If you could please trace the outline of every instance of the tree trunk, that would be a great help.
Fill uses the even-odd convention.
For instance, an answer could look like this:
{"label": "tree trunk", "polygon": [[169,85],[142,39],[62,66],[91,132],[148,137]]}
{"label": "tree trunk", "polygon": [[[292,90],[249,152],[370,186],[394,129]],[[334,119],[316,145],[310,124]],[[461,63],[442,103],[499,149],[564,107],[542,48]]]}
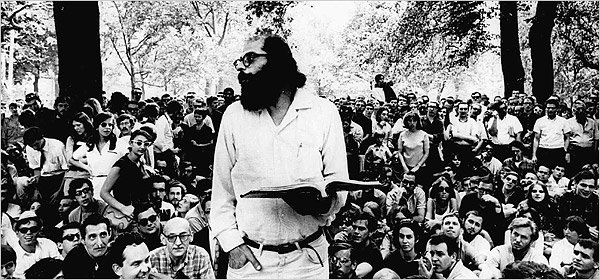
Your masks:
{"label": "tree trunk", "polygon": [[92,97],[102,102],[102,69],[100,53],[99,24],[99,10],[97,2],[71,2],[55,1],[53,5],[55,25],[57,36],[59,67],[58,79],[60,89],[59,96],[70,96],[72,102],[71,107],[78,111],[85,100]]}
{"label": "tree trunk", "polygon": [[539,103],[543,103],[548,97],[554,93],[554,84],[553,61],[551,49],[551,35],[554,24],[558,2],[553,1],[545,2],[540,1],[537,4],[536,12],[529,33],[529,41],[531,50],[532,68],[532,92]]}
{"label": "tree trunk", "polygon": [[525,75],[520,54],[520,47],[518,31],[517,8],[517,2],[507,1],[500,1],[500,23],[501,45],[501,58],[502,70],[504,78],[504,96],[508,98],[512,93],[514,91],[524,92],[524,83]]}
{"label": "tree trunk", "polygon": [[34,74],[34,79],[33,84],[34,92],[39,92],[39,87],[40,71],[41,73],[39,66],[38,68],[37,66],[36,71]]}

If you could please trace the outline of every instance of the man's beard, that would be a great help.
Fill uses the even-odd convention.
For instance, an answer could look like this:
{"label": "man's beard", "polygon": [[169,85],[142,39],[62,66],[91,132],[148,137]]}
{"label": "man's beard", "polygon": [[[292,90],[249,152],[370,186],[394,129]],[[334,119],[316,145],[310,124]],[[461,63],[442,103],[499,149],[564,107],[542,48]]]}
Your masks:
{"label": "man's beard", "polygon": [[255,74],[247,74],[239,71],[238,78],[241,88],[240,101],[244,109],[251,111],[258,111],[276,105],[276,104],[283,89],[282,84],[282,77],[276,74],[267,64],[262,70]]}

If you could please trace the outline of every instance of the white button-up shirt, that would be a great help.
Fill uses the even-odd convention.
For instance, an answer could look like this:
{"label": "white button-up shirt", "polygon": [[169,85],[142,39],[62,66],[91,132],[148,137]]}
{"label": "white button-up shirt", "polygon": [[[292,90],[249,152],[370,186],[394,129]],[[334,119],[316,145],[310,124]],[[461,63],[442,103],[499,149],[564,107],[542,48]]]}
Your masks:
{"label": "white button-up shirt", "polygon": [[[55,175],[59,172],[68,170],[66,155],[65,157],[65,145],[61,141],[51,138],[45,138],[45,144],[41,151],[36,150],[29,146],[26,146],[26,154],[30,169],[37,169],[41,167],[41,176],[50,176]],[[42,167],[41,164],[41,155],[42,151],[44,154],[45,160]]]}
{"label": "white button-up shirt", "polygon": [[174,136],[173,130],[171,126],[173,122],[168,115],[165,113],[157,119],[155,125],[155,129],[157,136],[154,142],[154,149],[155,153],[159,153],[164,152],[169,149],[174,149],[174,144],[173,140]]}
{"label": "white button-up shirt", "polygon": [[37,238],[37,243],[34,253],[27,253],[19,244],[19,240],[15,232],[7,229],[5,237],[9,246],[12,247],[16,254],[16,266],[13,275],[16,278],[25,279],[24,272],[38,261],[44,258],[51,258],[62,259],[62,256],[59,252],[56,243],[46,238]]}
{"label": "white button-up shirt", "polygon": [[303,239],[331,221],[336,213],[345,203],[347,192],[341,192],[335,197],[329,212],[321,216],[300,215],[281,199],[265,198],[239,198],[253,188],[285,185],[302,181],[310,181],[317,182],[330,179],[348,179],[345,144],[340,116],[335,106],[330,102],[303,90],[299,89],[285,116],[280,125],[276,126],[267,110],[253,111],[244,110],[239,102],[231,104],[223,116],[215,152],[211,221],[212,230],[226,252],[244,243],[242,236],[247,235],[250,239],[269,245],[276,245],[293,242]]}

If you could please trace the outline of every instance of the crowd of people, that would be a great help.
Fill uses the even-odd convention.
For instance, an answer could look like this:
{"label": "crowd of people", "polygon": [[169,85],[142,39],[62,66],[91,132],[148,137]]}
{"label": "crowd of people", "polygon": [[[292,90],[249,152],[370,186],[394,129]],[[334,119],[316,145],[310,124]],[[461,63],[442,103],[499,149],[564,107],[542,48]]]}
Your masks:
{"label": "crowd of people", "polygon": [[[273,82],[281,88],[266,106],[256,101],[261,83],[284,64],[269,64],[275,55],[292,58],[288,46],[276,37],[261,37],[248,40],[244,56],[234,62],[243,91],[239,97],[228,87],[216,96],[203,97],[191,92],[183,96],[142,99],[142,90],[134,88],[129,98],[119,91],[102,100],[91,98],[75,111],[68,97],[58,95],[52,109],[43,106],[37,93],[27,94],[21,102],[10,103],[2,119],[2,256],[2,278],[215,278],[261,276],[260,271],[286,279],[309,275],[319,278],[324,270],[330,278],[398,279],[403,278],[599,278],[598,209],[598,100],[591,96],[565,104],[555,95],[543,101],[517,91],[508,98],[497,96],[492,100],[476,91],[466,101],[450,96],[435,100],[409,92],[396,94],[381,74],[376,76],[372,95],[329,99],[312,97],[299,90],[307,79],[293,67],[293,94],[289,93],[287,82]],[[316,174],[326,179],[330,173],[355,180],[380,182],[380,187],[340,194],[322,203],[286,198],[282,204],[276,200],[241,198],[241,192],[256,183],[287,184],[281,177],[313,179]],[[289,258],[279,257],[300,250],[308,259],[296,263],[297,254]],[[266,124],[258,112],[267,108],[274,125]],[[285,98],[294,113],[277,111]],[[302,240],[287,242],[299,231]],[[312,275],[309,266],[325,268]],[[304,203],[307,210],[293,214]],[[270,244],[268,240],[280,240],[283,245]]]}

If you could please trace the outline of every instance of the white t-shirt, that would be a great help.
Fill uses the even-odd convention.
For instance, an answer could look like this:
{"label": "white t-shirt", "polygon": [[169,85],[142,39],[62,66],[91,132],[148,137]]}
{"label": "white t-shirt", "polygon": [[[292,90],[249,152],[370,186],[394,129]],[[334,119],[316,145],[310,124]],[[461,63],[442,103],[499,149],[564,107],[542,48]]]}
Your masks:
{"label": "white t-shirt", "polygon": [[567,122],[567,120],[557,115],[552,121],[547,116],[543,116],[536,121],[534,125],[534,132],[540,134],[539,147],[547,149],[553,149],[564,148],[564,135],[570,132],[571,130]]}

